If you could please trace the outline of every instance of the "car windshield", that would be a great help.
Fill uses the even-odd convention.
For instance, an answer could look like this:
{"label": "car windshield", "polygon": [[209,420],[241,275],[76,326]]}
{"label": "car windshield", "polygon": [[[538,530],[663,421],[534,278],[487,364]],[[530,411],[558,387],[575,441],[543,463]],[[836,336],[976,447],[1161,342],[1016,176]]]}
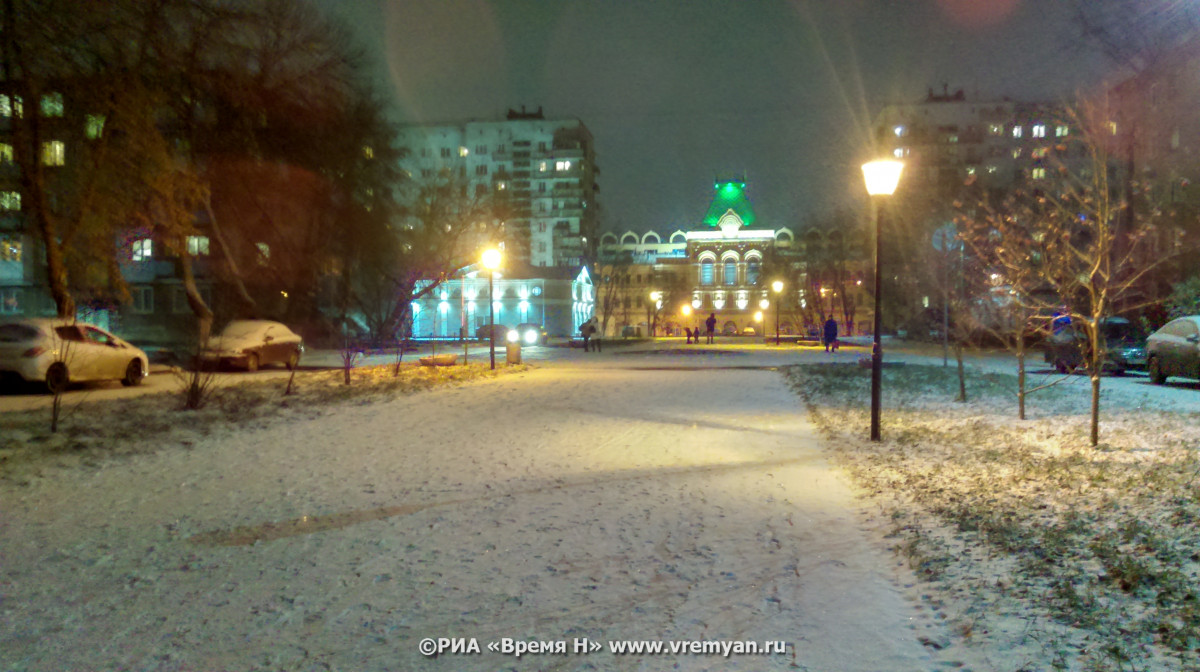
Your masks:
{"label": "car windshield", "polygon": [[264,328],[263,324],[251,322],[232,322],[226,326],[222,333],[222,338],[239,338],[256,335]]}
{"label": "car windshield", "polygon": [[1102,332],[1106,340],[1121,341],[1135,341],[1145,338],[1141,329],[1131,322],[1122,321],[1120,322],[1108,322],[1103,325]]}
{"label": "car windshield", "polygon": [[10,343],[30,341],[36,339],[39,335],[38,330],[32,326],[24,324],[8,324],[6,325],[0,325],[0,342],[8,342]]}

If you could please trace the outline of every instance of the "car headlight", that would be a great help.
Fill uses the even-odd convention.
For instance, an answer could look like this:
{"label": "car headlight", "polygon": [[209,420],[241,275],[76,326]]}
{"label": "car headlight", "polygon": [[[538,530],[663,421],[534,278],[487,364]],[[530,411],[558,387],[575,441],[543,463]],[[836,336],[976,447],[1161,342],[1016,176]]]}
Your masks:
{"label": "car headlight", "polygon": [[507,342],[519,342],[519,333],[515,330],[511,330],[507,332]]}
{"label": "car headlight", "polygon": [[530,345],[538,343],[538,332],[534,330],[529,330],[525,332],[524,339],[525,342]]}

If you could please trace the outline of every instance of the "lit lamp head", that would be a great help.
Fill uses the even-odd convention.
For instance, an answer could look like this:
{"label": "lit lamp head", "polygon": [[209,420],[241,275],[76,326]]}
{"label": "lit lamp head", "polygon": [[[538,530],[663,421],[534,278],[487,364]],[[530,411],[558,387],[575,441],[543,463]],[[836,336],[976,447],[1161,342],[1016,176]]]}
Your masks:
{"label": "lit lamp head", "polygon": [[757,322],[762,322],[763,320],[763,315],[762,311],[756,311],[754,315],[754,321]]}
{"label": "lit lamp head", "polygon": [[878,160],[863,164],[862,168],[868,194],[872,196],[889,196],[893,195],[898,184],[903,167],[903,162],[894,160]]}
{"label": "lit lamp head", "polygon": [[684,317],[690,316],[692,312],[692,309],[690,305],[684,304],[681,309],[681,312]]}
{"label": "lit lamp head", "polygon": [[781,280],[777,280],[772,283],[772,287],[773,291],[777,294],[781,292],[783,288],[784,284]]}
{"label": "lit lamp head", "polygon": [[500,250],[493,248],[491,248],[484,251],[481,258],[481,261],[484,267],[493,271],[499,268],[501,264],[502,258]]}
{"label": "lit lamp head", "polygon": [[764,298],[760,302],[760,307],[764,310],[766,310],[769,306],[770,305],[769,300]]}

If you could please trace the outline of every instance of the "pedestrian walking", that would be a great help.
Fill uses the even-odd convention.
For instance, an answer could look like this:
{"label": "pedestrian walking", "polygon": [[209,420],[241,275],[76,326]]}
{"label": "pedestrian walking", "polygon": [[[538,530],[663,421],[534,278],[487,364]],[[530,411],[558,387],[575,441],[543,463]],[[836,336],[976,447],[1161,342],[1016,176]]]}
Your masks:
{"label": "pedestrian walking", "polygon": [[824,323],[822,340],[826,353],[832,351],[836,352],[838,343],[838,326],[836,321],[831,317]]}
{"label": "pedestrian walking", "polygon": [[715,313],[711,313],[705,322],[707,337],[707,344],[711,344],[714,343],[714,338],[717,320]]}
{"label": "pedestrian walking", "polygon": [[593,350],[598,353],[602,351],[602,333],[598,319],[594,316],[589,322],[591,325],[591,337]]}
{"label": "pedestrian walking", "polygon": [[583,341],[583,348],[585,352],[590,352],[590,341],[592,334],[592,326],[590,320],[582,324],[579,331]]}
{"label": "pedestrian walking", "polygon": [[685,331],[687,339],[687,344],[691,344],[693,336],[693,333],[690,327],[685,327]]}

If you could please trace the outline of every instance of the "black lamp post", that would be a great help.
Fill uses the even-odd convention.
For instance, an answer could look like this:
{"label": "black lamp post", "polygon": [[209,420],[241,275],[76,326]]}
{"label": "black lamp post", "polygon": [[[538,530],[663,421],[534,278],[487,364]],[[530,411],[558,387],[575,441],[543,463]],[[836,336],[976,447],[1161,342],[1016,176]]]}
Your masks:
{"label": "black lamp post", "polygon": [[489,330],[490,352],[490,369],[495,370],[495,328],[494,317],[495,311],[494,288],[494,280],[495,274],[501,263],[501,254],[499,250],[493,248],[485,251],[482,256],[482,263],[489,271],[489,291],[488,295],[489,307]]}
{"label": "black lamp post", "polygon": [[775,322],[776,340],[776,345],[780,346],[780,330],[779,326],[780,318],[780,297],[783,287],[783,281],[777,280],[772,283],[772,288],[775,294],[776,308],[776,318]]}
{"label": "black lamp post", "polygon": [[891,196],[895,191],[903,166],[902,162],[891,160],[877,160],[862,165],[867,190],[873,201],[876,209],[874,251],[874,312],[872,360],[870,441],[881,441],[880,416],[882,362],[881,333],[881,272],[880,261],[883,197]]}

